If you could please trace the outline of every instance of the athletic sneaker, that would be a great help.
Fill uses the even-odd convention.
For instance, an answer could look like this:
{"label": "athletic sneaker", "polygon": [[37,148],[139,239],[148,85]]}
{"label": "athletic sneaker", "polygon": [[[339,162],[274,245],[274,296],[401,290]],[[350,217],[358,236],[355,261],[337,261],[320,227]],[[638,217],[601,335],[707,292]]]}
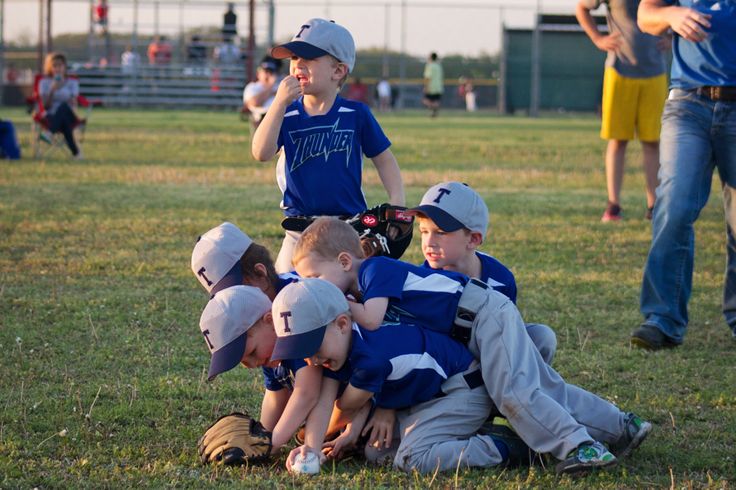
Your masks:
{"label": "athletic sneaker", "polygon": [[641,324],[631,335],[630,342],[632,346],[634,346],[650,350],[659,350],[663,348],[671,348],[676,347],[680,344],[672,340],[668,337],[658,328],[652,325],[646,324]]}
{"label": "athletic sneaker", "polygon": [[606,209],[603,214],[601,218],[601,222],[607,222],[620,221],[622,218],[622,210],[620,205],[611,203],[612,202],[608,201]]}
{"label": "athletic sneaker", "polygon": [[567,474],[585,472],[593,469],[609,467],[617,463],[616,457],[606,449],[602,443],[595,441],[595,442],[582,444],[570,453],[567,458],[556,465],[556,470],[557,474]]}
{"label": "athletic sneaker", "polygon": [[632,412],[628,412],[625,417],[625,423],[624,432],[617,442],[610,445],[610,450],[619,458],[623,458],[629,456],[633,450],[639,447],[653,429],[652,424],[642,419]]}

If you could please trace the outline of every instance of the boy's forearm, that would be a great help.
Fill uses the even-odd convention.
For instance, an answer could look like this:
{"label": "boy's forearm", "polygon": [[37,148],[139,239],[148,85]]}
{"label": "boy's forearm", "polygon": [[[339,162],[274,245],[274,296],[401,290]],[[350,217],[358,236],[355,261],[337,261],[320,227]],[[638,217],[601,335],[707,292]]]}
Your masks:
{"label": "boy's forearm", "polygon": [[670,22],[667,14],[675,7],[666,6],[661,0],[642,0],[639,6],[637,14],[637,23],[642,32],[654,35],[661,35],[667,32],[670,27]]}
{"label": "boy's forearm", "polygon": [[383,319],[387,310],[388,302],[387,298],[372,298],[363,303],[349,301],[350,310],[354,321],[364,328],[371,330],[375,330],[383,323]]}
{"label": "boy's forearm", "polygon": [[279,104],[274,103],[267,112],[253,135],[252,148],[252,153],[254,158],[259,161],[267,161],[273,158],[278,150],[277,142],[285,111],[285,107]]}
{"label": "boy's forearm", "polygon": [[319,398],[314,408],[310,411],[306,421],[305,430],[305,445],[316,450],[321,450],[331,417],[334,401],[337,395],[338,383],[336,380],[329,378],[324,378],[322,384],[319,394]]}
{"label": "boy's forearm", "polygon": [[282,389],[277,391],[267,390],[264,395],[261,408],[260,421],[265,429],[273,432],[280,418],[289,399],[290,392],[286,389]]}
{"label": "boy's forearm", "polygon": [[275,448],[286,444],[317,405],[321,393],[322,375],[322,367],[306,366],[297,371],[294,384],[294,388],[279,420],[274,429],[272,441]]}
{"label": "boy's forearm", "polygon": [[405,198],[403,182],[400,170],[396,159],[389,148],[372,159],[382,183],[388,194],[388,202],[394,205],[401,206],[405,206],[406,201]]}

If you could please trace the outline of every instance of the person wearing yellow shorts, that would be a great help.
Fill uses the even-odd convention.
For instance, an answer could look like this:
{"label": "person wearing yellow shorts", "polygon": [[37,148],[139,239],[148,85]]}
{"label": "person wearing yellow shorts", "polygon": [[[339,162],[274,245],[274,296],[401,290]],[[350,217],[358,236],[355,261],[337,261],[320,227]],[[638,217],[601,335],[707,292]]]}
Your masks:
{"label": "person wearing yellow shorts", "polygon": [[[576,10],[578,22],[597,48],[608,53],[603,88],[601,138],[608,141],[605,157],[605,161],[608,201],[601,222],[619,221],[622,217],[621,198],[626,149],[630,140],[639,139],[642,144],[643,161],[646,189],[646,218],[650,219],[655,200],[655,191],[658,184],[660,119],[667,95],[667,78],[664,51],[670,47],[669,39],[642,33],[635,22],[639,0],[579,0]],[[590,12],[598,8],[602,3],[606,3],[609,34],[601,33]]]}

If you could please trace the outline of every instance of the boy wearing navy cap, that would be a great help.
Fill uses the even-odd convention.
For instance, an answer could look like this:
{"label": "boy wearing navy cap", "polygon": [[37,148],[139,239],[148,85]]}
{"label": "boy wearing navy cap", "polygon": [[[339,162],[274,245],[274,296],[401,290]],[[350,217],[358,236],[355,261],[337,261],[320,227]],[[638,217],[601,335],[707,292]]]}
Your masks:
{"label": "boy wearing navy cap", "polygon": [[[419,206],[409,209],[408,214],[417,216],[421,238],[421,247],[425,259],[424,266],[432,268],[455,271],[480,280],[506,296],[516,305],[517,287],[514,275],[506,266],[495,258],[477,250],[484,240],[488,229],[489,216],[488,209],[482,197],[468,185],[458,182],[444,182],[431,187],[424,195]],[[554,331],[545,324],[528,323],[525,328],[546,364],[551,364],[556,350],[557,340]]]}
{"label": "boy wearing navy cap", "polygon": [[[425,473],[455,469],[459,467],[486,467],[500,464],[509,460],[509,447],[499,439],[477,433],[490,411],[491,403],[484,389],[477,366],[469,351],[459,343],[444,335],[413,325],[382,328],[371,332],[353,324],[347,299],[335,285],[320,279],[305,279],[285,287],[274,300],[272,312],[278,337],[274,348],[273,359],[306,358],[313,365],[344,373],[348,384],[336,404],[336,414],[332,415],[333,424],[348,422],[372,400],[377,407],[396,409],[401,439],[394,461],[394,466],[408,472],[414,470]],[[303,448],[296,448],[290,456],[288,462]],[[314,431],[314,426],[308,422],[307,433]],[[317,430],[324,430],[321,424]]]}
{"label": "boy wearing navy cap", "polygon": [[[355,46],[352,36],[346,28],[328,20],[315,18],[302,24],[290,42],[273,48],[271,53],[274,58],[290,58],[290,72],[280,83],[273,102],[253,136],[252,152],[255,159],[261,161],[271,160],[281,148],[285,157],[285,183],[283,206],[286,217],[339,216],[353,216],[368,209],[361,187],[362,181],[363,154],[371,159],[387,192],[389,204],[403,206],[405,202],[403,185],[398,164],[390,149],[390,142],[365,104],[344,99],[338,95],[339,88],[353,69],[355,61]],[[291,271],[291,257],[299,232],[288,228],[276,264],[276,271],[281,272]]]}
{"label": "boy wearing navy cap", "polygon": [[333,218],[320,218],[304,231],[295,249],[294,264],[300,277],[321,277],[363,302],[350,302],[350,309],[354,320],[363,327],[375,329],[387,322],[419,324],[461,339],[480,362],[488,394],[522,439],[536,452],[550,453],[562,461],[555,467],[559,473],[572,473],[616,464],[616,459],[599,440],[607,442],[621,456],[627,455],[642,443],[653,427],[632,413],[624,413],[612,404],[589,392],[565,382],[557,372],[544,362],[526,332],[519,312],[510,300],[484,283],[455,272],[425,268],[385,257],[363,258],[357,233],[346,223]]}

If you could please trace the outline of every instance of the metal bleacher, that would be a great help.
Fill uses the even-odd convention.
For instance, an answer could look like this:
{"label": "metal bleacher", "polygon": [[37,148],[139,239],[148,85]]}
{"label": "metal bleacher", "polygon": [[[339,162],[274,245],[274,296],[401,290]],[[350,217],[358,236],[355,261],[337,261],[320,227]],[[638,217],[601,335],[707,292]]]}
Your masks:
{"label": "metal bleacher", "polygon": [[244,66],[227,66],[209,64],[205,65],[140,65],[136,67],[104,66],[73,66],[72,72],[80,79],[80,92],[87,97],[109,107],[204,107],[229,109],[242,107],[242,92],[246,82],[246,74]]}

